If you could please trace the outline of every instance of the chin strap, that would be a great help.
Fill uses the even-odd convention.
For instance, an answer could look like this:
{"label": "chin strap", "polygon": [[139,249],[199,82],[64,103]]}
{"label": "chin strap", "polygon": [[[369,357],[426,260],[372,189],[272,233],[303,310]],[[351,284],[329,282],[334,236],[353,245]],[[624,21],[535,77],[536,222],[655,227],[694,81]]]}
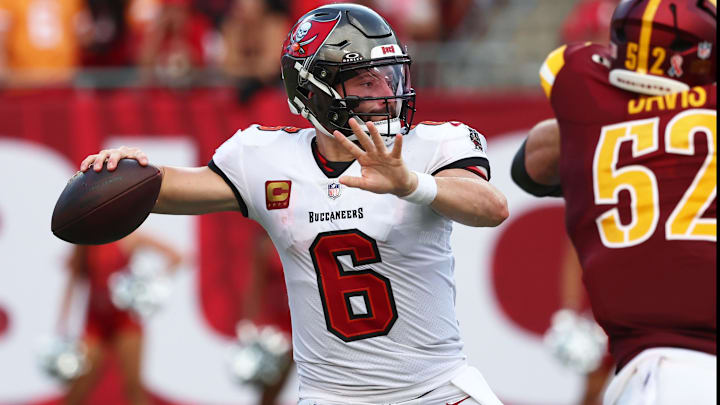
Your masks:
{"label": "chin strap", "polygon": [[[392,118],[388,119],[379,121],[373,121],[373,123],[378,130],[379,134],[383,136],[393,136],[402,132],[402,127],[399,118]],[[366,123],[362,123],[360,126],[365,133],[369,133]]]}
{"label": "chin strap", "polygon": [[[395,135],[402,132],[402,128],[400,124],[400,120],[397,118],[390,119],[390,133],[386,133],[387,125],[388,120],[378,121],[374,123],[386,146],[388,147],[393,144]],[[312,114],[308,114],[306,118],[312,123],[316,130],[327,136],[334,138],[332,134],[320,124]],[[357,136],[353,134],[346,138],[351,141],[357,141]],[[369,134],[369,130],[365,124],[361,124],[361,128],[364,132]],[[305,113],[301,115],[305,117]],[[392,132],[396,129],[396,132]]]}
{"label": "chin strap", "polygon": [[633,92],[643,94],[656,96],[687,91],[691,88],[685,83],[672,79],[664,77],[647,74],[643,74],[632,71],[621,69],[615,69],[610,71],[609,76],[610,83],[617,87]]}
{"label": "chin strap", "polygon": [[[373,122],[385,144],[388,147],[392,145],[394,141],[395,135],[402,132],[402,126],[399,118],[393,118],[389,120],[375,121]],[[362,123],[360,127],[366,134],[370,134],[366,124]],[[357,141],[356,135],[352,134],[346,138],[352,141]],[[388,129],[388,121],[389,123],[389,132]],[[362,120],[358,118],[358,120],[362,122]]]}

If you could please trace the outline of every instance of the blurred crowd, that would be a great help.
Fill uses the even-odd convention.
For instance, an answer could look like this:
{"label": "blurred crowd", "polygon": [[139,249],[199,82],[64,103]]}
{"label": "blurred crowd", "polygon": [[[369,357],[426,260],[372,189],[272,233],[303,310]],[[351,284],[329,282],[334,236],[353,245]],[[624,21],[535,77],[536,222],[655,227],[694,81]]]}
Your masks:
{"label": "blurred crowd", "polygon": [[620,0],[580,0],[575,5],[566,18],[560,30],[561,42],[565,43],[589,41],[591,42],[605,44],[609,43],[610,37],[610,33],[609,29],[613,11]]}
{"label": "blurred crowd", "polygon": [[[237,86],[239,100],[248,101],[257,90],[269,85],[278,85],[280,80],[278,61],[280,47],[293,23],[308,10],[332,1],[325,0],[0,0],[0,86],[41,86],[64,85],[76,79],[76,72],[81,71],[88,77],[88,72],[132,72],[131,79],[144,85],[186,86],[199,82],[209,72],[214,77]],[[504,3],[508,0],[359,0],[354,2],[374,8],[387,18],[405,42],[450,40],[456,35],[466,35],[469,29],[481,34],[486,24],[475,18],[468,24],[468,16],[486,15],[483,11]]]}

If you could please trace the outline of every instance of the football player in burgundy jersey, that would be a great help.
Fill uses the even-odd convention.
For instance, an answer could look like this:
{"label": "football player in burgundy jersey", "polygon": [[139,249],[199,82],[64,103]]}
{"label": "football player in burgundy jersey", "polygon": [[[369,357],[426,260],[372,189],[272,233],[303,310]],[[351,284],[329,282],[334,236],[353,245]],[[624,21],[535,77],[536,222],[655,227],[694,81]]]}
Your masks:
{"label": "football player in burgundy jersey", "polygon": [[[197,214],[218,211],[237,211],[259,222],[269,234],[283,263],[292,323],[293,353],[298,372],[301,404],[429,404],[500,405],[477,369],[467,365],[454,308],[454,261],[449,241],[453,221],[472,226],[497,226],[508,216],[506,199],[490,182],[490,168],[484,136],[459,122],[412,124],[415,95],[409,76],[410,58],[386,20],[368,8],[351,4],[333,4],[310,11],[295,24],[282,48],[282,73],[291,110],[309,120],[313,127],[305,129],[254,125],[234,135],[218,148],[207,168],[162,167],[163,182],[154,213]],[[122,147],[86,157],[80,170],[100,169],[104,160],[113,169],[120,158],[132,158],[147,165],[147,156],[137,149]]]}
{"label": "football player in burgundy jersey", "polygon": [[605,47],[587,43],[565,45],[550,54],[540,70],[541,83],[555,112],[555,118],[537,124],[515,157],[512,172],[515,182],[536,196],[561,196],[566,200],[566,226],[583,266],[583,278],[595,317],[609,336],[610,350],[618,365],[618,372],[605,394],[605,403],[716,404],[716,100],[716,1],[629,0],[619,3],[611,21],[611,46]]}

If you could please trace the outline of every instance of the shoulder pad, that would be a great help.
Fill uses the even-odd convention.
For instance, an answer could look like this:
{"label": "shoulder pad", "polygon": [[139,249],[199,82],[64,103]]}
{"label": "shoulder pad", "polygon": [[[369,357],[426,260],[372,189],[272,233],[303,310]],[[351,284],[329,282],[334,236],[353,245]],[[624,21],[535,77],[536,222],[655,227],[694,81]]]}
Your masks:
{"label": "shoulder pad", "polygon": [[439,132],[443,134],[454,133],[457,131],[467,127],[466,125],[461,122],[455,121],[447,121],[443,122],[435,121],[424,121],[412,126],[412,130],[416,132],[421,138],[426,138],[430,137],[435,140],[440,140],[437,135]]}
{"label": "shoulder pad", "polygon": [[475,149],[485,152],[487,148],[487,143],[485,137],[475,129],[459,121],[440,122],[432,121],[424,121],[413,127],[420,138],[438,142],[448,141],[454,139],[458,139],[468,137],[474,145]]}
{"label": "shoulder pad", "polygon": [[565,64],[565,57],[564,55],[567,45],[563,45],[550,53],[547,57],[542,65],[539,73],[540,77],[541,85],[547,97],[550,98],[551,91],[556,77]]}
{"label": "shoulder pad", "polygon": [[609,57],[607,47],[589,42],[577,43],[562,46],[556,49],[549,54],[541,66],[539,73],[541,85],[547,97],[551,97],[553,87],[558,76],[563,69],[575,72],[581,74],[588,74],[590,70],[595,69],[590,66],[602,65],[609,70]]}
{"label": "shoulder pad", "polygon": [[299,133],[303,130],[295,127],[283,126],[266,126],[254,124],[243,130],[239,130],[235,135],[240,137],[242,143],[246,145],[253,145],[260,146],[269,144],[280,138],[289,134],[294,135]]}
{"label": "shoulder pad", "polygon": [[255,127],[258,131],[269,132],[274,132],[281,131],[286,133],[293,134],[299,133],[303,129],[299,128],[290,126],[267,126],[255,124],[251,127]]}
{"label": "shoulder pad", "polygon": [[456,121],[423,121],[419,123],[412,126],[413,129],[419,126],[441,126],[447,124],[457,127],[464,125],[462,122]]}

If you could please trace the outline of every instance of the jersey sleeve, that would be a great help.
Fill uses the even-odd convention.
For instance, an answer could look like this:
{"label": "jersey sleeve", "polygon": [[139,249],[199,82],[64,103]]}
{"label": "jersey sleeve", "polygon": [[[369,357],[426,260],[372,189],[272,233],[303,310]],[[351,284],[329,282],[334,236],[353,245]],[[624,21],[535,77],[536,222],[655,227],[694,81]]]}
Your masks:
{"label": "jersey sleeve", "polygon": [[474,129],[462,123],[452,122],[426,128],[426,134],[431,133],[432,138],[438,142],[435,152],[429,163],[428,172],[434,175],[444,170],[458,168],[467,170],[481,177],[486,180],[490,180],[490,164],[486,154],[487,142],[484,136]]}
{"label": "jersey sleeve", "polygon": [[232,190],[239,204],[242,213],[246,218],[248,215],[248,207],[245,201],[251,201],[243,167],[244,160],[243,155],[246,150],[242,141],[243,131],[239,129],[234,135],[223,143],[216,151],[208,165],[208,167],[221,177],[228,185]]}
{"label": "jersey sleeve", "polygon": [[600,120],[608,114],[615,114],[617,104],[608,101],[617,99],[617,89],[609,83],[610,55],[609,47],[587,42],[563,45],[549,54],[542,65],[539,72],[541,86],[549,100],[556,118],[572,122],[592,122]]}
{"label": "jersey sleeve", "polygon": [[563,45],[550,53],[545,60],[540,69],[539,76],[540,74],[540,82],[546,96],[550,99],[551,97],[553,86],[558,75],[565,64],[565,50],[567,49],[567,45]]}

